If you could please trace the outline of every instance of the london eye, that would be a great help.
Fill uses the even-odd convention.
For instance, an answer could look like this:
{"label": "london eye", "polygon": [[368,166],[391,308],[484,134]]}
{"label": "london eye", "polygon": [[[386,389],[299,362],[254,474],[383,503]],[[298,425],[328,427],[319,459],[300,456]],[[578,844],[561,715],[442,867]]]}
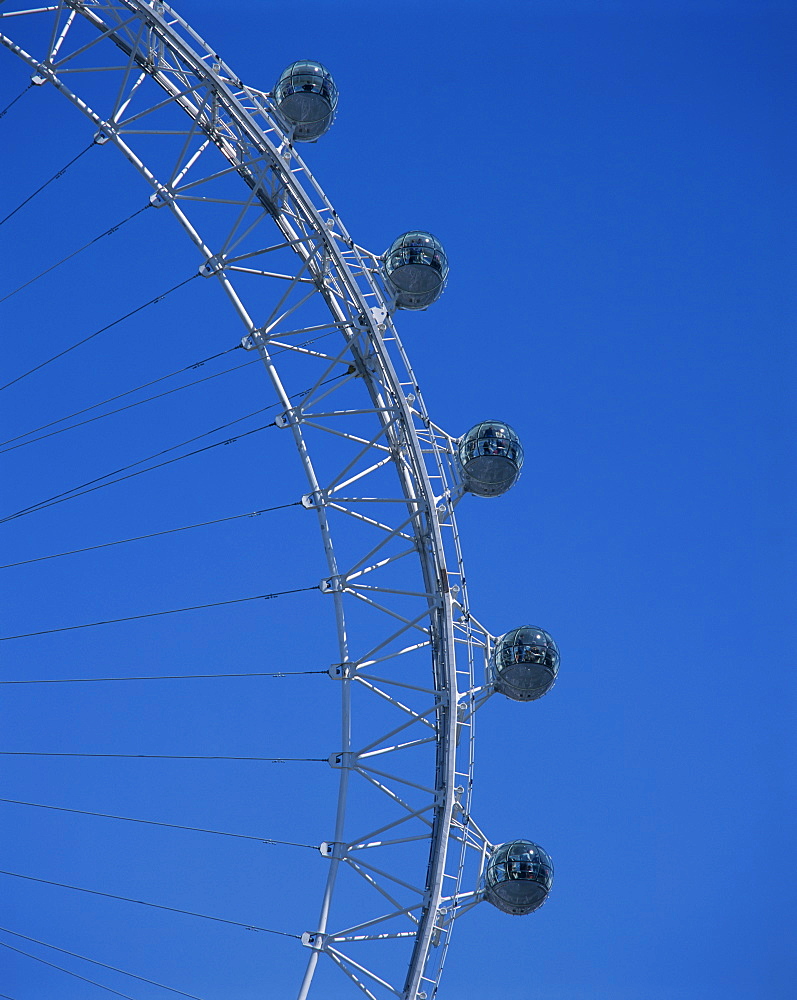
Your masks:
{"label": "london eye", "polygon": [[[337,781],[333,807],[315,844],[257,832],[241,838],[313,853],[314,884],[323,883],[315,900],[305,884],[306,853],[273,861],[268,917],[238,919],[128,896],[106,882],[86,886],[29,872],[4,872],[6,878],[157,907],[291,939],[298,1000],[319,995],[429,1000],[437,994],[456,921],[478,919],[476,904],[491,903],[507,914],[528,915],[546,902],[554,878],[551,856],[523,830],[491,830],[474,808],[475,719],[493,696],[534,702],[551,690],[559,670],[559,652],[553,637],[536,623],[484,623],[469,598],[459,521],[475,496],[495,504],[521,477],[525,447],[494,401],[462,428],[448,429],[444,417],[430,415],[398,328],[403,313],[433,311],[455,269],[441,235],[409,227],[383,247],[367,250],[347,229],[312,169],[314,144],[335,144],[334,117],[344,114],[332,69],[309,58],[274,68],[273,82],[245,83],[171,6],[152,0],[111,0],[90,4],[67,1],[34,9],[2,10],[0,42],[25,65],[32,90],[48,90],[81,114],[71,116],[87,142],[74,161],[119,152],[142,204],[103,237],[143,214],[187,238],[195,255],[194,271],[130,310],[137,271],[171,274],[168,237],[160,235],[149,260],[113,260],[116,287],[95,283],[103,303],[125,302],[123,320],[175,294],[204,296],[210,321],[200,335],[175,324],[164,336],[178,346],[187,372],[233,352],[237,367],[264,369],[273,392],[254,411],[136,461],[52,495],[30,496],[5,516],[8,522],[29,518],[181,459],[247,438],[248,469],[240,473],[225,465],[229,497],[235,495],[237,475],[269,489],[256,508],[83,546],[69,540],[58,552],[56,523],[41,534],[53,550],[12,562],[16,566],[246,517],[264,519],[287,507],[294,521],[273,527],[279,535],[302,537],[302,553],[285,573],[270,564],[254,594],[226,586],[220,601],[193,599],[167,608],[154,570],[152,608],[8,633],[7,642],[55,642],[60,634],[228,605],[275,601],[269,627],[254,626],[253,640],[269,651],[269,628],[289,634],[290,661],[239,670],[228,655],[217,677],[314,675],[325,690],[312,696],[313,710],[297,713],[296,747],[312,748],[307,757],[268,750],[268,720],[248,736],[261,751],[237,759],[329,768]],[[29,345],[29,366],[11,375],[9,391],[75,357],[89,339],[130,335],[114,320],[65,347],[50,334]],[[84,738],[79,750],[18,750],[17,756],[181,759],[181,753],[94,753]],[[8,798],[9,805],[129,822],[151,822],[113,812]],[[69,428],[53,419],[3,443],[10,451]],[[278,472],[276,452],[292,445],[305,481],[300,489]],[[306,780],[293,775],[278,794],[279,812],[289,818]],[[102,779],[121,788],[145,781],[124,766]],[[122,409],[117,372],[102,406]],[[110,670],[116,676],[69,679],[78,685],[137,679]],[[100,417],[90,404],[65,418],[81,424]],[[273,547],[266,535],[251,568],[255,576]],[[154,825],[233,836],[187,823],[152,821]],[[271,807],[276,794],[258,781],[249,787]],[[239,326],[231,345],[230,322],[218,319],[221,301]],[[309,557],[310,520],[315,520],[318,551]],[[225,579],[212,557],[204,556],[210,575]],[[319,735],[335,742],[318,758]],[[185,354],[200,339],[210,350]],[[193,754],[216,761],[237,755]],[[84,720],[81,736],[98,732]]]}

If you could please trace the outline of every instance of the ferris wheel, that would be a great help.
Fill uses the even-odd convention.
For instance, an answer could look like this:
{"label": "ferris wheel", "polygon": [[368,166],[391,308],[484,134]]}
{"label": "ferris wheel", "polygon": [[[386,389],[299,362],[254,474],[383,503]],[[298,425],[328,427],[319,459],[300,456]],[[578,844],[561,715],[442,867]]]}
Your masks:
{"label": "ferris wheel", "polygon": [[456,510],[471,496],[497,498],[516,484],[523,461],[523,445],[509,424],[474,413],[474,426],[458,436],[431,419],[394,321],[399,310],[426,311],[444,292],[450,268],[445,248],[435,235],[417,229],[400,234],[382,254],[356,244],[299,152],[298,144],[324,141],[336,115],[338,93],[333,76],[322,63],[306,60],[289,64],[269,92],[246,85],[177,12],[157,0],[65,0],[48,6],[0,12],[0,42],[29,67],[33,87],[52,87],[90,121],[93,145],[114,145],[150,187],[149,207],[172,215],[197,250],[197,278],[220,287],[242,327],[241,348],[263,364],[278,401],[276,432],[292,439],[308,484],[298,503],[318,524],[327,571],[311,585],[331,606],[337,641],[328,683],[340,708],[340,736],[327,761],[338,774],[337,809],[317,847],[328,868],[316,915],[308,911],[306,927],[281,929],[304,949],[305,971],[297,977],[297,1000],[317,995],[319,968],[338,970],[338,995],[429,1000],[437,993],[456,921],[483,900],[512,915],[530,914],[546,901],[554,879],[551,856],[533,841],[482,828],[472,813],[476,713],[495,693],[520,702],[537,700],[551,690],[559,670],[559,651],[544,629],[523,624],[494,636],[470,606]]}

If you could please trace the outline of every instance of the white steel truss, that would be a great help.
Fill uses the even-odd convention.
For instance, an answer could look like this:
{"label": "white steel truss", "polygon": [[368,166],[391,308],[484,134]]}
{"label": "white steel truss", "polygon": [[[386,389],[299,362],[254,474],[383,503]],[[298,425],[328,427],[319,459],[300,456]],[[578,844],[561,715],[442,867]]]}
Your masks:
{"label": "white steel truss", "polygon": [[[374,1000],[392,995],[407,1000],[431,998],[438,988],[455,916],[479,900],[478,884],[489,844],[470,816],[475,711],[491,692],[481,675],[493,639],[469,611],[465,574],[454,510],[462,495],[453,438],[431,421],[392,317],[393,304],[380,276],[380,258],[356,245],[297,151],[268,94],[245,85],[172,8],[156,0],[63,0],[35,9],[0,13],[0,30],[30,21],[50,23],[46,45],[36,55],[2,32],[0,42],[29,65],[35,84],[53,86],[91,121],[96,144],[114,144],[152,188],[151,205],[171,211],[200,253],[199,274],[220,284],[244,326],[243,346],[259,355],[283,407],[276,424],[292,434],[310,488],[301,503],[317,515],[328,567],[319,589],[332,597],[338,636],[338,660],[328,671],[341,684],[341,740],[328,762],[341,772],[333,839],[320,846],[330,866],[317,925],[301,937],[310,955],[297,998],[306,1000],[320,955],[326,955],[359,991]],[[372,891],[375,909],[361,919],[339,918],[335,888],[344,871]],[[374,829],[351,829],[347,821],[348,797],[363,792],[376,801]],[[363,696],[379,709],[378,724],[360,720],[354,704]],[[300,375],[308,387],[297,404],[289,383]],[[333,526],[345,520],[350,527],[343,545]],[[381,958],[380,947],[401,948],[400,958]]]}

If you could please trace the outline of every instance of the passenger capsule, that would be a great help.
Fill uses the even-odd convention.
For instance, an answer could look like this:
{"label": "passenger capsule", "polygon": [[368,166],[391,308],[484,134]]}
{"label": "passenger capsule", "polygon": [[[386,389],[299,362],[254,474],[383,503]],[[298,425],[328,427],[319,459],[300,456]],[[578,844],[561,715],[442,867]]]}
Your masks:
{"label": "passenger capsule", "polygon": [[460,440],[458,447],[458,458],[463,471],[465,489],[481,497],[498,496],[508,491],[518,479],[523,462],[523,449],[517,434],[508,424],[495,420],[481,422],[469,430]]}
{"label": "passenger capsule", "polygon": [[280,115],[294,128],[293,137],[295,141],[315,141],[331,127],[338,100],[338,92],[332,76],[321,63],[305,60],[295,62],[284,70],[275,86],[274,97]]}
{"label": "passenger capsule", "polygon": [[387,283],[394,296],[398,308],[413,310],[425,309],[439,298],[445,288],[449,267],[444,248],[438,239],[428,232],[412,231],[404,234],[395,240],[383,257]]}
{"label": "passenger capsule", "polygon": [[496,643],[489,664],[490,679],[495,685],[496,690],[513,700],[522,701],[538,700],[553,687],[559,669],[560,655],[553,638],[542,629],[532,626],[523,626],[506,633]]}
{"label": "passenger capsule", "polygon": [[502,911],[514,915],[525,915],[537,909],[546,901],[553,883],[553,864],[549,855],[539,846],[528,840],[515,840],[495,848],[488,858],[484,878],[485,898]]}

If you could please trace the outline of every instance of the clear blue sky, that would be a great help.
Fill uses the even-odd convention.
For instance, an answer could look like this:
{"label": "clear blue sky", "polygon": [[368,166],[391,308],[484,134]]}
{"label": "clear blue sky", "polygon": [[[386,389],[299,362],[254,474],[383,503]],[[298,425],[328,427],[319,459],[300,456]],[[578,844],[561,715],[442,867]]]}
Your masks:
{"label": "clear blue sky", "polygon": [[[459,507],[474,611],[496,634],[530,621],[552,632],[563,654],[555,691],[534,706],[493,699],[480,715],[475,816],[493,841],[530,836],[553,854],[557,878],[550,902],[531,918],[510,918],[484,904],[458,923],[439,997],[526,1000],[784,1000],[793,995],[794,687],[794,409],[786,390],[794,375],[794,8],[787,3],[632,0],[375,5],[191,0],[177,7],[247,83],[268,90],[288,61],[312,56],[331,67],[342,93],[335,127],[304,155],[357,242],[381,252],[403,230],[426,227],[442,239],[452,261],[448,290],[434,309],[398,320],[433,418],[456,435],[489,415],[509,420],[523,438],[527,458],[520,484],[501,501],[469,500]],[[3,687],[0,750],[325,756],[336,749],[335,691],[323,676],[290,679]],[[0,868],[299,933],[314,924],[326,868],[319,854],[0,804]],[[2,571],[4,635],[315,584],[324,572],[320,544],[308,514],[296,508],[254,519]],[[332,835],[336,775],[325,765],[4,758],[0,796],[316,844]],[[292,997],[307,953],[292,941],[0,876],[0,925],[212,1000]],[[288,599],[1,643],[3,679],[326,668],[335,657],[330,605],[313,592]],[[2,525],[2,563],[293,501],[305,487],[288,441],[273,431]],[[197,254],[165,213],[150,212],[0,306],[8,379],[193,274]],[[214,285],[198,281],[1,395],[3,440],[235,345],[242,332]],[[263,372],[252,366],[148,405],[1,455],[5,514],[272,402]],[[108,146],[95,149],[2,228],[1,296],[144,204],[149,192]],[[2,119],[1,217],[91,140],[86,122],[53,92],[33,89]],[[101,990],[0,948],[0,992],[19,1000],[88,1000]],[[0,52],[0,108],[27,84],[22,64]],[[168,994],[73,963],[68,967],[141,1000]],[[341,977],[326,1000],[352,996]]]}

